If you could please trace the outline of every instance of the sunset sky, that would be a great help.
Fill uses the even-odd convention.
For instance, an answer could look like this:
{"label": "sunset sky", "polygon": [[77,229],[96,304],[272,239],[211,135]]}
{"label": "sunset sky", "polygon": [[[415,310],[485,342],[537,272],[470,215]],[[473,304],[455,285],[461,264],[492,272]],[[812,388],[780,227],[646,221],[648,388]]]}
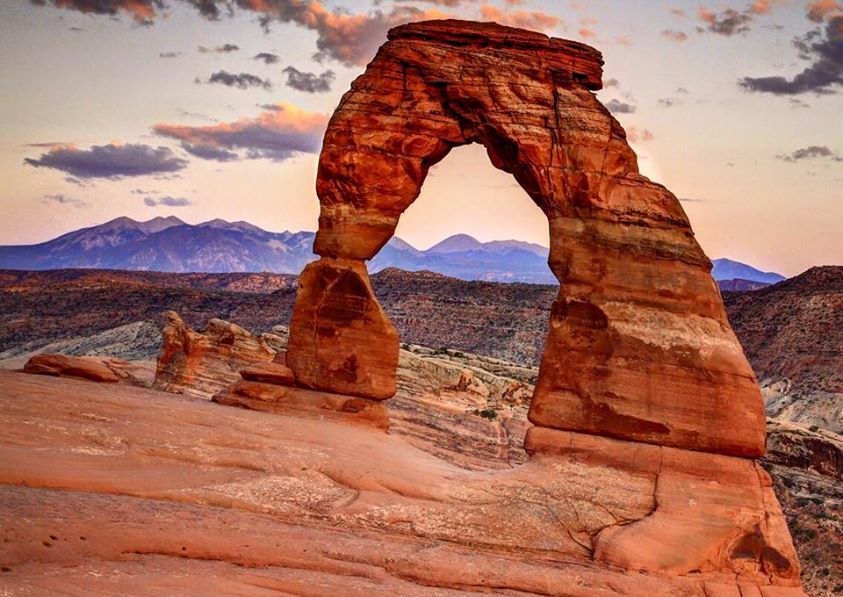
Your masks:
{"label": "sunset sky", "polygon": [[[0,244],[29,244],[124,215],[137,219],[173,214],[192,224],[215,218],[249,221],[269,230],[315,230],[319,207],[314,188],[317,158],[326,121],[354,77],[361,73],[391,26],[408,21],[451,16],[520,26],[592,44],[605,54],[605,89],[597,94],[627,129],[644,173],[680,196],[701,244],[711,258],[728,257],[791,276],[817,264],[843,264],[843,9],[836,0],[682,1],[579,0],[4,0],[0,6],[0,181]],[[483,240],[515,238],[547,244],[547,221],[510,176],[493,168],[479,146],[459,148],[433,169],[420,198],[403,217],[397,234],[421,249],[462,231]]]}

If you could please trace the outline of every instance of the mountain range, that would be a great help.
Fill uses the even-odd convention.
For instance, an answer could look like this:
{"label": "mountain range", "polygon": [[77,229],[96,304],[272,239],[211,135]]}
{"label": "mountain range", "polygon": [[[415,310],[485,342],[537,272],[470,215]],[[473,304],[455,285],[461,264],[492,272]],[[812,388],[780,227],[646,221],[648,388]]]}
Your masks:
{"label": "mountain range", "polygon": [[[173,215],[142,221],[121,217],[99,225],[73,231],[46,242],[32,245],[0,246],[0,269],[39,270],[70,268],[87,268],[156,271],[177,273],[192,272],[226,273],[231,272],[268,272],[298,274],[305,264],[316,258],[312,251],[314,232],[269,232],[244,221],[233,222],[217,219],[194,225],[188,224]],[[427,270],[465,280],[553,284],[557,282],[547,266],[549,249],[537,244],[514,240],[482,242],[466,234],[459,234],[447,238],[426,250],[420,250],[394,236],[370,263],[369,268],[373,273],[391,267],[412,271]],[[716,280],[741,285],[765,286],[784,279],[782,275],[758,270],[748,265],[727,259],[714,260],[713,274]]]}

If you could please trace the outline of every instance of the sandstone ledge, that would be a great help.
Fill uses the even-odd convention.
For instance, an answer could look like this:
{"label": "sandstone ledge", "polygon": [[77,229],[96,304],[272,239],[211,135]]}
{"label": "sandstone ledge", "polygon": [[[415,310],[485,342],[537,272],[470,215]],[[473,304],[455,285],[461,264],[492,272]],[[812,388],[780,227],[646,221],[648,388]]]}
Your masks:
{"label": "sandstone ledge", "polygon": [[[411,446],[403,439],[369,427],[323,419],[253,412],[132,387],[0,372],[0,484],[0,511],[5,521],[0,557],[9,570],[0,576],[3,591],[84,595],[121,591],[139,595],[214,590],[246,595],[262,595],[268,590],[307,595],[460,595],[510,591],[536,595],[576,596],[761,595],[767,597],[803,595],[790,570],[771,573],[756,536],[737,533],[714,552],[699,549],[713,538],[692,536],[694,521],[669,509],[689,506],[688,492],[707,509],[715,492],[704,467],[689,467],[677,460],[655,479],[645,465],[616,466],[618,447],[611,439],[611,449],[543,456],[511,470],[468,472]],[[747,527],[764,508],[775,519],[774,504],[759,504],[753,496],[764,495],[762,474],[742,494],[731,491],[753,465],[727,468],[718,512],[734,525],[726,507],[740,507],[739,528]],[[636,568],[647,550],[645,527],[656,522],[675,536],[670,562],[655,560]],[[773,543],[769,529],[761,525],[764,546]],[[712,533],[725,533],[723,526],[713,525]],[[734,568],[714,571],[725,561]],[[661,572],[642,572],[655,564]],[[682,476],[661,487],[673,474]],[[694,485],[681,488],[695,474]],[[627,531],[639,535],[625,541]]]}

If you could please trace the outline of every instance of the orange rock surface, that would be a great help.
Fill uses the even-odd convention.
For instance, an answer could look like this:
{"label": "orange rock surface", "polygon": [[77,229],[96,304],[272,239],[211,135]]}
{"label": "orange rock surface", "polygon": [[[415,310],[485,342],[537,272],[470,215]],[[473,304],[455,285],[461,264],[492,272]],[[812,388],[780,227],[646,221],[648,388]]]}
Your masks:
{"label": "orange rock surface", "polygon": [[143,378],[147,376],[142,367],[122,359],[112,358],[71,356],[58,354],[39,354],[30,358],[23,367],[26,373],[63,377],[70,377],[105,383],[127,383],[135,385],[148,385]]}
{"label": "orange rock surface", "polygon": [[395,394],[399,347],[397,331],[378,302],[371,287],[365,264],[356,260],[323,258],[306,266],[299,279],[297,299],[291,316],[290,337],[286,359],[287,365],[293,370],[297,383],[304,387],[378,399],[387,399]]}
{"label": "orange rock surface", "polygon": [[271,362],[277,352],[267,341],[267,336],[257,336],[232,323],[217,319],[210,320],[204,333],[197,332],[189,327],[176,312],[170,310],[167,314],[167,324],[163,332],[162,350],[158,359],[154,387],[165,391],[202,397],[213,394],[230,384],[232,380],[239,377],[239,371],[252,365]]}
{"label": "orange rock surface", "polygon": [[[535,427],[527,446],[549,445],[527,463],[511,469],[471,471],[410,445],[405,438],[368,425],[310,410],[284,414],[251,411],[141,388],[0,371],[0,515],[4,521],[0,546],[0,591],[4,594],[158,594],[430,595],[517,594],[567,597],[760,595],[764,597],[804,596],[798,585],[798,567],[775,500],[770,501],[767,479],[750,461]],[[284,388],[300,400],[308,400],[310,391]]]}
{"label": "orange rock surface", "polygon": [[[694,450],[755,458],[764,452],[764,415],[756,379],[727,320],[719,292],[710,274],[711,263],[699,247],[681,205],[671,192],[641,175],[623,129],[592,92],[601,87],[602,55],[585,45],[494,24],[444,20],[398,26],[342,100],[328,126],[319,163],[317,190],[322,209],[314,249],[324,259],[307,268],[296,304],[288,358],[298,380],[306,387],[383,399],[393,391],[395,341],[392,329],[371,295],[363,261],[372,257],[392,236],[401,215],[418,196],[430,166],[442,160],[454,146],[482,143],[494,166],[511,173],[549,219],[551,248],[549,264],[561,284],[529,419],[536,425]],[[355,292],[313,285],[338,263],[355,274]]]}

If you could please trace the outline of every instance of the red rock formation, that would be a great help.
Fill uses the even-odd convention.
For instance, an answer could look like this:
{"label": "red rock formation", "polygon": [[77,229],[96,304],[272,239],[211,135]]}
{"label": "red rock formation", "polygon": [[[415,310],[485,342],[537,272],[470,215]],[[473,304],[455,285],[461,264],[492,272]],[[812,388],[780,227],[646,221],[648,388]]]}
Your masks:
{"label": "red rock formation", "polygon": [[274,340],[269,335],[257,336],[234,324],[217,319],[209,320],[205,333],[199,333],[188,327],[176,312],[171,311],[166,314],[168,322],[163,332],[163,345],[158,361],[154,387],[168,392],[181,393],[199,397],[209,397],[239,379],[239,371],[252,365],[271,362],[277,351],[267,342]]}
{"label": "red rock formation", "polygon": [[69,356],[58,354],[39,354],[30,358],[24,365],[24,372],[34,374],[85,379],[91,381],[109,383],[126,383],[139,386],[148,385],[141,379],[145,376],[142,366],[121,359],[113,358]]}
{"label": "red rock formation", "polygon": [[295,373],[297,383],[304,387],[377,399],[387,399],[395,394],[399,347],[397,332],[378,302],[371,287],[365,265],[361,261],[350,259],[323,259],[305,266],[299,281],[297,300],[292,313],[287,363]]}
{"label": "red rock formation", "polygon": [[[711,264],[696,242],[680,202],[667,189],[641,176],[624,130],[591,92],[601,87],[601,55],[589,46],[497,25],[452,21],[434,21],[396,27],[362,76],[355,80],[330,121],[320,158],[317,185],[322,211],[314,249],[323,259],[307,268],[292,323],[289,363],[304,386],[383,399],[394,390],[394,331],[371,295],[362,260],[371,258],[393,234],[400,216],[418,196],[430,166],[443,159],[453,147],[475,142],[484,145],[494,166],[511,173],[549,219],[551,235],[550,265],[561,284],[530,415],[533,424],[682,448],[756,458],[764,452],[764,416],[756,380],[727,321],[719,292],[710,274]],[[354,292],[312,285],[338,265],[355,272]]]}
{"label": "red rock formation", "polygon": [[[748,460],[534,427],[528,446],[545,448],[520,467],[473,472],[410,445],[404,436],[345,421],[359,415],[312,408],[320,392],[275,386],[280,410],[272,414],[183,399],[152,390],[0,371],[0,515],[3,521],[0,586],[9,594],[131,595],[255,594],[450,596],[510,594],[564,597],[711,597],[716,596],[805,597],[798,585],[798,568],[775,501],[770,501],[766,475]],[[328,399],[385,408],[389,403],[323,394]]]}

